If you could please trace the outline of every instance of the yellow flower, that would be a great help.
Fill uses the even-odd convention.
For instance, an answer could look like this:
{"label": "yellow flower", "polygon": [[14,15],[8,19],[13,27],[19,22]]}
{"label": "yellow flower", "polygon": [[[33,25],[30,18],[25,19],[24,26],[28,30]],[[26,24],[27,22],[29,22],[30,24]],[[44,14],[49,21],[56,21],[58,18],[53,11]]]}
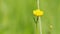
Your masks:
{"label": "yellow flower", "polygon": [[43,11],[41,11],[38,9],[36,10],[34,10],[33,13],[35,16],[42,16],[43,15]]}

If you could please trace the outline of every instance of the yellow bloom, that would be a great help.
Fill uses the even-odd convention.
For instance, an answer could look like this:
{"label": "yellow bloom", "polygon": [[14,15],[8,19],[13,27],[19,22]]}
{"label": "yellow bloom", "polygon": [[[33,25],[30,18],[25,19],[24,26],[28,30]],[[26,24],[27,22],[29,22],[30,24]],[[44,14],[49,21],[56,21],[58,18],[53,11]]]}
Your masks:
{"label": "yellow bloom", "polygon": [[33,13],[35,16],[42,16],[43,15],[43,11],[41,11],[38,9],[36,10],[34,10]]}

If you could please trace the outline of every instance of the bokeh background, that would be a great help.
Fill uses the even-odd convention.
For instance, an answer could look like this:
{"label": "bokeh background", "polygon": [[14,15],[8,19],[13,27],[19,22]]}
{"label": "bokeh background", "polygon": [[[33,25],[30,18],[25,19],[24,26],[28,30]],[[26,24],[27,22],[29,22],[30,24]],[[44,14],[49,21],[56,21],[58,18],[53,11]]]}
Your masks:
{"label": "bokeh background", "polygon": [[[37,6],[36,1],[37,0],[0,0],[0,34],[35,34],[35,24],[33,18],[34,17],[32,11],[38,8],[37,7],[36,4]],[[50,31],[51,33],[52,34],[60,34],[60,0],[40,0],[40,9],[44,11],[44,15],[41,17],[42,21],[42,29],[43,31],[42,30],[43,34],[49,34]],[[51,23],[53,25],[53,29],[51,31],[49,27],[50,26]]]}

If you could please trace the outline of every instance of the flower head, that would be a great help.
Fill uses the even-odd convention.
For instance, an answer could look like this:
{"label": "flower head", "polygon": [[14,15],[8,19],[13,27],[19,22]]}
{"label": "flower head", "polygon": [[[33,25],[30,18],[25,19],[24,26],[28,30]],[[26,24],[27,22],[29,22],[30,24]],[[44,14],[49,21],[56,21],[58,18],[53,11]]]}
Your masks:
{"label": "flower head", "polygon": [[36,10],[34,10],[33,13],[35,16],[42,16],[43,15],[43,11],[42,11],[38,9]]}

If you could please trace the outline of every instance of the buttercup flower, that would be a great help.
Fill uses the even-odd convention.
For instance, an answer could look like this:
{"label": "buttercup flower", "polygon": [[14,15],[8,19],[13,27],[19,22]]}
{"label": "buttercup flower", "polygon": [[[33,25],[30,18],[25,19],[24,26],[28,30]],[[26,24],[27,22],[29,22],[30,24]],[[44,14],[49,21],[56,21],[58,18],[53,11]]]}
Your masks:
{"label": "buttercup flower", "polygon": [[36,10],[34,10],[33,13],[35,16],[42,16],[43,15],[43,11],[42,11],[38,9]]}
{"label": "buttercup flower", "polygon": [[43,11],[42,11],[38,9],[36,10],[34,10],[33,13],[35,16],[42,16],[43,15]]}

